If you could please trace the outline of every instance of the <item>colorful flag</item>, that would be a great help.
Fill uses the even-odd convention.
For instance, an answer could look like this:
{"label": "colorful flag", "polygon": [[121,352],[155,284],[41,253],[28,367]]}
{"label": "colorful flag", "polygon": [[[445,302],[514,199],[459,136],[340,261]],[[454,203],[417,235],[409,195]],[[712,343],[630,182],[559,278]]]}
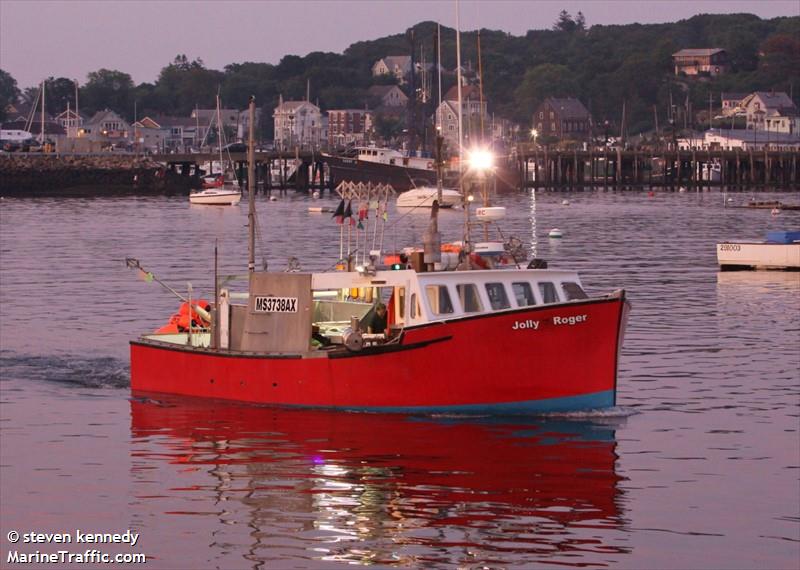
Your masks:
{"label": "colorful flag", "polygon": [[336,220],[337,224],[342,225],[345,213],[345,202],[343,198],[340,203],[337,207],[333,215]]}
{"label": "colorful flag", "polygon": [[353,219],[352,210],[352,200],[350,200],[347,205],[345,209],[343,217],[345,218],[349,218],[350,222],[350,226],[355,225],[355,220]]}

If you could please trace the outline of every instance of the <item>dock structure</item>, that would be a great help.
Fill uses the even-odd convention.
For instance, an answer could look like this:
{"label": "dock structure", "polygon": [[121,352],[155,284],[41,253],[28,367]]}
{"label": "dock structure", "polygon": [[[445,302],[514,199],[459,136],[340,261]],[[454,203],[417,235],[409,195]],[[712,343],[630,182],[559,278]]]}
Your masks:
{"label": "dock structure", "polygon": [[800,150],[776,150],[679,150],[657,151],[608,149],[592,150],[555,150],[519,147],[514,158],[522,188],[533,188],[578,190],[584,188],[626,189],[657,188],[671,189],[688,188],[772,189],[795,190],[800,189]]}
{"label": "dock structure", "polygon": [[[339,181],[335,181],[326,175],[325,158],[320,152],[298,151],[275,151],[255,153],[255,166],[256,188],[265,192],[270,192],[274,189],[284,191],[292,189],[300,191],[316,190],[323,191],[327,189],[332,192]],[[149,156],[151,160],[165,164],[169,170],[188,177],[198,176],[202,166],[220,160],[217,152],[201,153],[154,154]],[[247,152],[230,152],[230,159],[235,165],[236,175],[239,180],[247,181]]]}

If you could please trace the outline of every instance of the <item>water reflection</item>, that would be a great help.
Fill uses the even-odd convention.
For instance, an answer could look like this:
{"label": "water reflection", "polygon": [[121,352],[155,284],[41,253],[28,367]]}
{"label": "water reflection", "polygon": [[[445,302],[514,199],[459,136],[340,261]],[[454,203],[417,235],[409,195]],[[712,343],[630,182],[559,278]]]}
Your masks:
{"label": "water reflection", "polygon": [[132,478],[138,500],[166,499],[147,495],[152,483],[168,481],[174,492],[159,506],[178,518],[173,526],[182,527],[189,516],[209,537],[215,563],[241,565],[244,558],[255,567],[305,559],[391,565],[448,564],[529,564],[545,562],[580,566],[602,564],[627,552],[616,532],[622,524],[613,426],[584,422],[542,422],[416,418],[315,411],[293,411],[173,398],[143,399],[131,400],[133,446]]}

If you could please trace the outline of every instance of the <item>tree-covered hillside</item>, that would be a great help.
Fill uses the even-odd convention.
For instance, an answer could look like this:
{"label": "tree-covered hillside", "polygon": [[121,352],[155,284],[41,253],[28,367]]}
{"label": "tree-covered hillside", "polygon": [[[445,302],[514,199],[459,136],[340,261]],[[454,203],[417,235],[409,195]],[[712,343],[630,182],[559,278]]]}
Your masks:
{"label": "tree-covered hillside", "polygon": [[[800,96],[800,17],[763,20],[750,14],[702,15],[674,23],[646,25],[594,26],[564,12],[551,30],[531,30],[524,36],[514,36],[500,31],[480,30],[484,89],[490,112],[528,127],[534,109],[547,96],[576,96],[590,109],[596,121],[619,125],[625,104],[627,131],[632,134],[652,129],[656,114],[664,121],[670,101],[681,106],[691,100],[693,110],[707,109],[710,93],[717,107],[721,91],[745,92],[776,89]],[[374,105],[366,91],[373,84],[387,81],[371,77],[371,66],[381,56],[411,54],[412,36],[416,60],[434,61],[435,22],[423,22],[404,32],[375,40],[355,42],[341,54],[314,52],[303,57],[288,54],[276,65],[254,62],[232,63],[223,70],[210,70],[200,61],[180,56],[164,67],[155,83],[134,84],[124,71],[103,69],[90,73],[80,89],[81,110],[87,113],[109,107],[132,119],[134,115],[188,115],[193,107],[212,108],[218,90],[226,107],[244,108],[251,93],[269,110],[277,105],[280,94],[286,100],[304,98],[309,84],[311,99],[325,109]],[[731,58],[732,71],[715,79],[675,77],[670,55],[682,48],[712,48],[725,48]],[[53,78],[57,91],[47,97],[48,112],[60,112],[73,95],[68,78]],[[478,31],[461,33],[462,66],[478,69]],[[442,64],[447,70],[456,67],[455,30],[443,27],[441,40]],[[14,79],[0,70],[0,106],[14,98],[19,92]],[[271,120],[262,124],[262,136],[271,136]],[[455,82],[451,73],[444,78],[444,90]],[[26,89],[21,96],[33,97],[35,89]],[[433,111],[430,102],[424,111]]]}

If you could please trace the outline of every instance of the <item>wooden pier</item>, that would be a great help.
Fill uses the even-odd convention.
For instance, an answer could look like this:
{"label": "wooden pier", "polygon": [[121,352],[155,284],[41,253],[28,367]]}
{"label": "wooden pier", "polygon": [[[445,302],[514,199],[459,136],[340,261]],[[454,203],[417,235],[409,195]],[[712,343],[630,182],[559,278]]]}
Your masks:
{"label": "wooden pier", "polygon": [[800,151],[754,151],[688,150],[652,152],[648,151],[611,149],[595,150],[549,151],[545,149],[518,149],[515,158],[522,187],[562,189],[600,188],[615,189],[665,188],[669,189],[688,188],[696,189],[716,187],[721,188],[797,190],[800,186]]}
{"label": "wooden pier", "polygon": [[[269,192],[274,189],[285,190],[292,189],[300,191],[333,189],[335,182],[328,177],[324,168],[325,158],[320,152],[299,151],[276,151],[255,153],[255,167],[256,185],[261,191]],[[202,165],[220,161],[218,152],[203,153],[157,154],[148,156],[151,160],[166,164],[169,170],[188,177],[199,177]],[[232,152],[226,155],[235,165],[237,179],[247,181],[247,152]],[[210,172],[204,171],[204,176]]]}

